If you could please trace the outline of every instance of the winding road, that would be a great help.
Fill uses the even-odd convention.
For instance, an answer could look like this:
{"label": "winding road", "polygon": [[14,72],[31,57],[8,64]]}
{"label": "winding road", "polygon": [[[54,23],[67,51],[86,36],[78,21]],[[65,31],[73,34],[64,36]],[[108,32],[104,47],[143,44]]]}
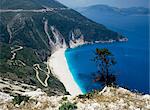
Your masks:
{"label": "winding road", "polygon": [[0,9],[1,14],[2,13],[9,12],[38,12],[36,13],[41,12],[52,12],[62,10],[70,10],[70,8],[50,8],[46,7],[48,8],[40,9],[34,10],[36,9],[31,10],[17,9]]}
{"label": "winding road", "polygon": [[[49,86],[48,85],[48,80],[50,76],[49,77],[50,71],[48,64],[47,65],[47,70],[49,71],[46,71],[42,69],[41,68],[39,64],[34,64],[33,67],[36,73],[36,77],[39,82],[45,87]],[[12,55],[11,60],[14,60],[16,57],[17,52],[16,54],[16,52],[23,49],[23,47],[21,46],[16,47],[18,48],[11,47],[11,51]],[[45,73],[46,74],[46,78],[44,82],[40,79],[39,75],[39,71],[41,71]],[[21,60],[17,60],[21,63],[23,63],[21,64],[25,66],[25,62],[24,64]]]}
{"label": "winding road", "polygon": [[[45,87],[49,86],[48,85],[48,80],[50,76],[49,77],[50,71],[48,64],[47,65],[47,70],[49,71],[46,71],[42,69],[41,69],[39,64],[34,64],[33,66],[36,73],[36,77],[41,84]],[[47,77],[46,77],[44,82],[40,79],[39,75],[39,71],[41,71],[45,73]]]}
{"label": "winding road", "polygon": [[14,47],[11,47],[11,53],[13,54],[11,58],[11,60],[14,60],[16,56],[16,52],[23,49],[23,47],[22,46],[18,46],[18,48],[14,49]]}

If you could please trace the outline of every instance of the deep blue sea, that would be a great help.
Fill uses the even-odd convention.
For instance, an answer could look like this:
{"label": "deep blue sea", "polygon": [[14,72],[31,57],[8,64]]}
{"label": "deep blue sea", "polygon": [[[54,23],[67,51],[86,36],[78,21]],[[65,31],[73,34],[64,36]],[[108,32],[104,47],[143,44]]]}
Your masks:
{"label": "deep blue sea", "polygon": [[116,76],[117,80],[117,84],[122,87],[125,87],[131,90],[136,91],[136,90],[142,93],[149,93],[149,63],[149,41],[148,16],[138,16],[136,17],[132,17],[128,20],[124,21],[127,23],[120,23],[116,25],[111,24],[111,22],[103,22],[101,23],[105,25],[111,29],[120,33],[128,37],[129,41],[127,42],[117,42],[110,44],[101,44],[83,45],[83,46],[72,49],[68,49],[65,53],[69,67],[70,70],[74,78],[74,79],[84,93],[89,92],[94,89],[100,89],[103,87],[99,84],[93,82],[94,76],[97,70],[96,64],[91,60],[94,58],[94,52],[96,48],[108,48],[113,54],[117,62],[117,63],[113,69],[113,72]]}

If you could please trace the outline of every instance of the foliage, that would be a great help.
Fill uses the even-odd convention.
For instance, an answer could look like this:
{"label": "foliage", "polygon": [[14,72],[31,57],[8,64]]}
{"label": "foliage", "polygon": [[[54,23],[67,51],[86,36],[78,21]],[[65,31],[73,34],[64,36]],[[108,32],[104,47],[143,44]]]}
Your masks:
{"label": "foliage", "polygon": [[13,103],[16,104],[20,105],[20,104],[22,101],[27,102],[29,99],[30,98],[26,96],[16,95],[18,96],[14,96]]}
{"label": "foliage", "polygon": [[[0,42],[0,77],[4,77],[10,79],[18,81],[23,81],[28,84],[35,85],[40,88],[41,88],[49,95],[55,95],[59,92],[54,92],[52,91],[57,90],[61,93],[65,93],[66,91],[64,85],[55,77],[51,74],[49,80],[48,78],[48,82],[49,86],[47,88],[43,87],[39,81],[38,81],[36,77],[35,70],[33,69],[33,65],[34,63],[38,63],[41,67],[42,69],[46,69],[46,65],[42,62],[37,54],[35,54],[35,49],[34,49],[27,47],[24,46],[22,50],[17,51],[16,58],[12,60],[11,59],[12,56],[10,47],[15,47],[15,45],[13,45],[7,44],[2,42],[1,44]],[[46,77],[45,73],[42,73],[40,70],[40,78],[43,79]],[[24,65],[20,62],[22,62],[26,65]]]}
{"label": "foliage", "polygon": [[24,1],[16,0],[12,0],[14,1],[8,0],[1,0],[1,8],[4,9],[43,9],[42,5],[40,4],[43,4],[43,6],[48,7],[55,7],[53,8],[61,7],[65,7],[63,5],[59,3],[52,0],[22,0]]}
{"label": "foliage", "polygon": [[17,52],[16,59],[24,61],[24,63],[30,66],[33,66],[33,64],[40,63],[40,60],[37,55],[36,55],[34,50],[33,49],[24,47],[23,49]]}
{"label": "foliage", "polygon": [[77,109],[77,107],[75,103],[67,102],[63,104],[59,107],[59,110],[73,110]]}
{"label": "foliage", "polygon": [[112,74],[111,72],[112,72],[111,70],[113,65],[117,64],[116,63],[115,59],[110,51],[107,49],[106,48],[100,49],[97,48],[96,51],[95,55],[94,60],[96,63],[98,70],[98,75],[94,81],[95,82],[100,82],[104,85],[108,85],[107,86],[111,85],[115,83],[116,79],[115,75]]}
{"label": "foliage", "polygon": [[94,95],[98,93],[98,91],[94,90],[90,92],[85,94],[81,95],[78,96],[79,99],[84,99],[85,98],[89,99],[93,98]]}
{"label": "foliage", "polygon": [[10,46],[4,43],[0,43],[0,60],[5,59],[11,58],[11,53],[10,50],[11,52]]}
{"label": "foliage", "polygon": [[63,101],[67,101],[68,98],[67,97],[63,97],[62,99]]}

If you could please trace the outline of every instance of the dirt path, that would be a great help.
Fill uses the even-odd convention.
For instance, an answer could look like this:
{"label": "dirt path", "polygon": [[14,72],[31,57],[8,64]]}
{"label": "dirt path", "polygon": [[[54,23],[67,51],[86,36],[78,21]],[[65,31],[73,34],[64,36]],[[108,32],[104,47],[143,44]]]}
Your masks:
{"label": "dirt path", "polygon": [[11,49],[11,53],[13,54],[11,58],[11,60],[14,60],[16,56],[16,52],[23,49],[23,47],[22,46],[18,46],[19,47],[15,49],[14,50],[12,46]]}
{"label": "dirt path", "polygon": [[1,14],[2,13],[9,12],[38,12],[36,13],[41,12],[53,12],[59,10],[70,10],[70,8],[42,8],[44,9],[33,10],[35,9],[31,10],[17,9],[13,10],[15,9],[0,9]]}
{"label": "dirt path", "polygon": [[[45,87],[49,86],[48,85],[48,80],[50,76],[49,77],[50,71],[50,70],[47,64],[47,70],[49,71],[46,71],[42,69],[41,69],[39,64],[34,64],[33,66],[36,73],[36,77],[41,84]],[[41,71],[45,73],[47,77],[46,77],[44,82],[40,79],[39,75],[39,71]]]}

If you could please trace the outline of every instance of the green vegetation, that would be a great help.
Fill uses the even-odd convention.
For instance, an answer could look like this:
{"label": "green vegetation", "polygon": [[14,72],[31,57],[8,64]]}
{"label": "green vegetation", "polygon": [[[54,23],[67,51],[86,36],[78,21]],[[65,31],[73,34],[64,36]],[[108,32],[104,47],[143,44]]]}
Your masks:
{"label": "green vegetation", "polygon": [[30,66],[34,66],[32,65],[38,63],[42,63],[42,62],[40,58],[39,59],[36,53],[37,52],[32,49],[33,48],[28,48],[24,47],[23,49],[17,52],[16,59],[21,60],[23,60],[25,64],[29,65]]}
{"label": "green vegetation", "polygon": [[86,99],[91,99],[95,96],[94,95],[98,94],[98,91],[94,90],[95,91],[92,91],[88,93],[81,95],[78,96],[79,99],[83,99],[88,98]]}
{"label": "green vegetation", "polygon": [[59,110],[73,110],[77,109],[77,107],[75,103],[67,102],[63,104],[59,107]]}
{"label": "green vegetation", "polygon": [[62,99],[63,101],[67,101],[68,98],[67,97],[63,97]]}
{"label": "green vegetation", "polygon": [[[35,72],[33,68],[33,64],[37,63],[40,64],[41,68],[45,70],[46,70],[46,66],[42,61],[40,57],[36,54],[34,49],[26,47],[23,47],[23,49],[16,52],[16,58],[13,60],[11,60],[12,54],[11,55],[11,50],[10,48],[12,45],[4,43],[1,43],[0,48],[0,77],[3,77],[18,81],[23,81],[28,84],[35,85],[38,87],[42,88],[48,95],[55,95],[59,93],[64,93],[64,95],[66,91],[65,88],[61,82],[56,78],[52,75],[50,75],[50,77],[48,81],[49,86],[47,88],[43,87],[37,79],[35,75]],[[46,76],[45,73],[44,73],[40,71],[40,77],[43,81],[44,80]],[[15,47],[16,47],[16,45],[12,46]],[[54,91],[55,89],[56,93]]]}
{"label": "green vegetation", "polygon": [[19,106],[22,101],[27,102],[29,99],[30,98],[26,96],[16,95],[18,96],[14,96],[13,103],[14,104],[18,104]]}
{"label": "green vegetation", "polygon": [[51,0],[22,0],[24,1],[16,0],[1,0],[1,7],[0,8],[5,9],[42,9],[45,7],[43,6],[48,7],[55,7],[53,8],[61,7],[65,7],[63,5],[55,1]]}
{"label": "green vegetation", "polygon": [[9,45],[4,43],[0,43],[0,62],[3,62],[10,58],[11,58],[11,50]]}
{"label": "green vegetation", "polygon": [[94,60],[97,65],[98,71],[98,75],[94,81],[94,82],[98,82],[102,83],[102,84],[107,86],[112,85],[115,83],[116,79],[115,75],[113,74],[111,70],[113,65],[117,64],[116,63],[115,59],[110,51],[107,49],[106,48],[100,49],[97,48],[96,51]]}
{"label": "green vegetation", "polygon": [[6,77],[7,75],[8,79],[10,77],[9,74],[12,73],[14,74],[14,78],[16,75],[16,77],[20,77],[21,78],[31,76],[30,74],[33,74],[32,77],[34,74],[34,69],[33,71],[32,66],[35,62],[37,63],[41,63],[38,59],[38,57],[32,52],[34,51],[29,48],[26,48],[17,52],[16,57],[14,60],[11,60],[11,56],[12,57],[10,46],[11,47],[9,44],[1,43],[0,61],[0,76],[2,76]]}

